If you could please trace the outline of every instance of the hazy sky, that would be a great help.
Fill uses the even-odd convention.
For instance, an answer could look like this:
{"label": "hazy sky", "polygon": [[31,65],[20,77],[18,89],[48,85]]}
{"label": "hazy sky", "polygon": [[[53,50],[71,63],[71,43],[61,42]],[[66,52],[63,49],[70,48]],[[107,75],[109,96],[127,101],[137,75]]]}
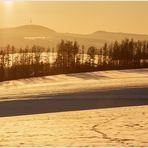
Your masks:
{"label": "hazy sky", "polygon": [[87,33],[91,33],[98,30],[102,30],[116,32],[122,32],[137,33],[148,34],[148,2],[75,2],[18,2],[11,2],[11,0],[5,2],[1,0],[0,3],[0,28],[7,27],[18,26],[20,25],[29,24],[31,18],[33,24],[43,25],[48,27],[59,32],[63,32],[82,33],[86,34]]}

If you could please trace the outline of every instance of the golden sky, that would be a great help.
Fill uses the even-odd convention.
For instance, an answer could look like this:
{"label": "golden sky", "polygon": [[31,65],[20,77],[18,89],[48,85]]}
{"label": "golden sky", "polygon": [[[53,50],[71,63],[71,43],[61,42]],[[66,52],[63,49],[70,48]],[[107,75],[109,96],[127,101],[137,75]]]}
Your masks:
{"label": "golden sky", "polygon": [[122,32],[137,33],[148,34],[148,2],[75,2],[49,2],[45,1],[39,2],[23,2],[17,1],[11,2],[14,0],[5,0],[5,2],[1,0],[0,3],[0,28],[7,27],[17,26],[27,24],[29,24],[31,18],[33,24],[42,25],[50,28],[58,32],[62,32],[81,33],[85,34],[95,32],[93,31],[101,30],[115,32]]}

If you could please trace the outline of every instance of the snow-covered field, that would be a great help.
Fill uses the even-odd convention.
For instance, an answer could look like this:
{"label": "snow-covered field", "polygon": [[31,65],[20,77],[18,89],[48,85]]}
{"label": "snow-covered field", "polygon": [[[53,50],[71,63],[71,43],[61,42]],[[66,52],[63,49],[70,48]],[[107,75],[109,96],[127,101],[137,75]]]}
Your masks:
{"label": "snow-covered field", "polygon": [[[65,74],[52,76],[48,76],[36,78],[25,79],[9,81],[0,83],[0,101],[16,99],[30,99],[34,98],[33,96],[42,98],[42,96],[46,96],[51,99],[53,95],[55,99],[55,95],[71,93],[84,92],[97,92],[102,92],[114,90],[121,90],[131,88],[143,88],[147,89],[148,87],[148,69],[137,69],[133,70],[107,71],[93,72],[74,74]],[[139,97],[137,93],[138,90],[134,92],[135,93],[129,92],[124,94],[124,96],[121,92],[121,96],[118,92],[118,97],[122,97],[126,98],[131,97]],[[140,93],[140,97],[144,98],[147,97],[147,93],[143,91],[143,93]],[[107,95],[109,94],[102,94],[104,95],[100,98],[105,97],[109,98],[114,96],[113,94]],[[99,93],[96,97],[98,98]],[[79,96],[73,96],[75,97],[73,98],[77,97]],[[87,93],[86,98],[88,95]],[[116,98],[116,93],[115,96]]]}
{"label": "snow-covered field", "polygon": [[0,146],[148,146],[148,105],[146,106],[126,107],[106,109],[100,109],[80,111],[70,112],[52,113],[32,115],[25,116],[9,117],[0,118]]}
{"label": "snow-covered field", "polygon": [[[0,146],[148,146],[148,73],[148,69],[138,69],[136,70],[131,70],[109,71],[74,74],[60,75],[10,81],[0,83]],[[59,110],[54,110],[54,109],[58,103]]]}

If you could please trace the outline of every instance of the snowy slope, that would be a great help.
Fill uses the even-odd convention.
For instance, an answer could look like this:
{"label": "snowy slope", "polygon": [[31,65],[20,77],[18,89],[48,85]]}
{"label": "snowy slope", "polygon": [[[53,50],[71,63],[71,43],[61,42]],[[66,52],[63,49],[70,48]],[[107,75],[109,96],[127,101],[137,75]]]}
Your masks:
{"label": "snowy slope", "polygon": [[[94,92],[94,98],[95,96],[95,92],[97,93],[96,96],[97,96],[105,91],[118,90],[118,97],[130,97],[131,92],[129,91],[131,90],[125,90],[128,88],[132,88],[132,92],[133,92],[135,88],[135,96],[134,95],[134,93],[132,93],[133,97],[134,97],[138,96],[140,93],[140,97],[144,98],[148,97],[147,87],[148,89],[148,69],[137,69],[133,70],[122,70],[108,71],[90,72],[86,73],[70,74],[65,74],[52,76],[48,76],[36,78],[24,79],[10,81],[2,82],[0,84],[0,101],[14,99],[32,99],[36,97],[38,97],[42,98],[47,97],[51,99],[55,96],[62,94],[62,95],[67,94],[74,93],[78,95],[73,97],[75,97],[75,98],[83,96],[86,97],[84,92]],[[110,96],[106,94],[106,96],[104,93],[102,97],[115,97],[116,94],[112,94],[111,92]],[[120,93],[120,89],[121,91],[121,96]],[[93,98],[93,95],[90,96]],[[139,93],[138,95],[138,89]],[[73,94],[71,97],[72,98]]]}
{"label": "snowy slope", "polygon": [[[0,83],[0,128],[0,146],[79,146],[124,146],[148,146],[148,139],[147,141],[148,133],[148,101],[144,104],[139,104],[136,106],[129,106],[123,103],[134,98],[138,98],[140,102],[148,100],[148,69],[138,69],[136,70],[126,70],[95,72],[75,74],[61,75],[43,77],[3,82]],[[117,101],[123,105],[113,108],[99,108],[99,103],[103,104],[112,103],[115,105],[115,98],[128,98],[128,99]],[[59,103],[60,112],[52,111],[52,109],[57,107]],[[39,99],[43,102],[34,101],[29,99]],[[102,98],[114,98],[106,101],[106,102]],[[83,107],[87,105],[91,107],[87,109]],[[49,108],[49,110],[44,111],[44,108]],[[55,99],[60,98],[56,101],[49,99]],[[65,112],[64,107],[69,109]],[[28,99],[23,101],[18,101],[22,99]],[[133,99],[132,104],[137,100]],[[11,99],[16,101],[6,101]],[[70,109],[74,106],[75,110]],[[99,98],[104,101],[98,101]],[[81,100],[73,102],[77,99]],[[65,100],[70,98],[70,101]],[[48,100],[41,100],[45,98]]]}

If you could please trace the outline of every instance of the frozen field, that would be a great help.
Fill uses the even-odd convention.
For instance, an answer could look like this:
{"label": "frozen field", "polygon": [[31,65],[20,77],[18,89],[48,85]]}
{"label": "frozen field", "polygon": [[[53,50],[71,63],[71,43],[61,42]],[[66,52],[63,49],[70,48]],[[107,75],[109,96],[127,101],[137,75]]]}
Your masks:
{"label": "frozen field", "polygon": [[10,81],[0,83],[0,146],[148,146],[148,139],[147,141],[148,133],[148,69],[138,69],[136,70],[106,71],[64,75],[50,76],[43,77]]}
{"label": "frozen field", "polygon": [[145,106],[127,107],[104,109],[100,109],[80,111],[70,112],[53,113],[30,115],[26,116],[8,117],[0,118],[0,146],[148,146],[148,105]]}

